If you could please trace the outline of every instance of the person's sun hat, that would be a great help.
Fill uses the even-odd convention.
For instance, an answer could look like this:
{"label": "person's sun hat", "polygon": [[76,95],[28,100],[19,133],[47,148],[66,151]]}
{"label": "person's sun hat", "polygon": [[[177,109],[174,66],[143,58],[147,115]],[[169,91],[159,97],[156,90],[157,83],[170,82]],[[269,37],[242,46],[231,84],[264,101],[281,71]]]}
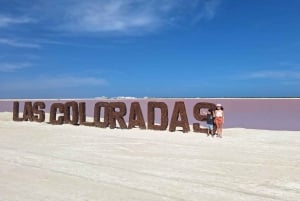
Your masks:
{"label": "person's sun hat", "polygon": [[216,107],[222,107],[222,105],[218,103],[217,105],[216,103]]}

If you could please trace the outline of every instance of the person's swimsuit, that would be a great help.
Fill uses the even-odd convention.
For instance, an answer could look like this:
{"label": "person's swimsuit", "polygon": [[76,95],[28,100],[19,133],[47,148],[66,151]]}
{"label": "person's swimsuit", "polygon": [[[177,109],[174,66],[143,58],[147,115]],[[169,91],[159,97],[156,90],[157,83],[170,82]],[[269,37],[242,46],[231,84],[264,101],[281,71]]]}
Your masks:
{"label": "person's swimsuit", "polygon": [[223,122],[223,111],[221,110],[216,110],[215,113],[216,118],[215,119],[215,123],[218,124],[222,124]]}

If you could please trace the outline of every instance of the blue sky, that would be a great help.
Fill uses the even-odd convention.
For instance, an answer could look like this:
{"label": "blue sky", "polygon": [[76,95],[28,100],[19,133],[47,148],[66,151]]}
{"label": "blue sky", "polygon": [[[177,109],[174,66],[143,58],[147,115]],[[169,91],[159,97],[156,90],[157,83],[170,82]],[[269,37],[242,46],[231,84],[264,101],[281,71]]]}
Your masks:
{"label": "blue sky", "polygon": [[259,0],[245,1],[223,0],[84,0],[78,0],[0,0],[0,98],[89,98],[105,96],[110,97],[122,96],[151,97],[300,97],[300,0]]}

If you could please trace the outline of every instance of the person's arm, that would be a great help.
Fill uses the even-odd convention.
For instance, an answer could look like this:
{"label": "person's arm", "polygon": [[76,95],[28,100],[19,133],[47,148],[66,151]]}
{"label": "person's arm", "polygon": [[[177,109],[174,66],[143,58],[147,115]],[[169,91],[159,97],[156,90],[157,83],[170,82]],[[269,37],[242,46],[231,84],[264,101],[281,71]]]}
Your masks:
{"label": "person's arm", "polygon": [[207,112],[202,112],[201,115],[207,115]]}
{"label": "person's arm", "polygon": [[223,119],[223,124],[225,120],[224,114],[224,110],[223,113],[222,117]]}

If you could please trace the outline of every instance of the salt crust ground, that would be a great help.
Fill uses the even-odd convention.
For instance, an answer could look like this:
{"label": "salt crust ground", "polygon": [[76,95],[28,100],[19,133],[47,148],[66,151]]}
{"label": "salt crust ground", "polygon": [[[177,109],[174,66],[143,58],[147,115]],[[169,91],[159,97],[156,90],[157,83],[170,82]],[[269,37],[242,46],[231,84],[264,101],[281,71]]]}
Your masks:
{"label": "salt crust ground", "polygon": [[211,201],[275,201],[298,201],[300,197],[300,132],[235,129],[226,129],[223,139],[210,138],[203,134],[192,133],[184,134],[180,132],[173,133],[135,129],[131,130],[105,129],[66,125],[60,126],[54,126],[46,123],[12,122],[12,113],[0,113],[0,201],[41,201],[45,200],[54,201],[135,201],[147,200],[156,201],[164,200]]}

